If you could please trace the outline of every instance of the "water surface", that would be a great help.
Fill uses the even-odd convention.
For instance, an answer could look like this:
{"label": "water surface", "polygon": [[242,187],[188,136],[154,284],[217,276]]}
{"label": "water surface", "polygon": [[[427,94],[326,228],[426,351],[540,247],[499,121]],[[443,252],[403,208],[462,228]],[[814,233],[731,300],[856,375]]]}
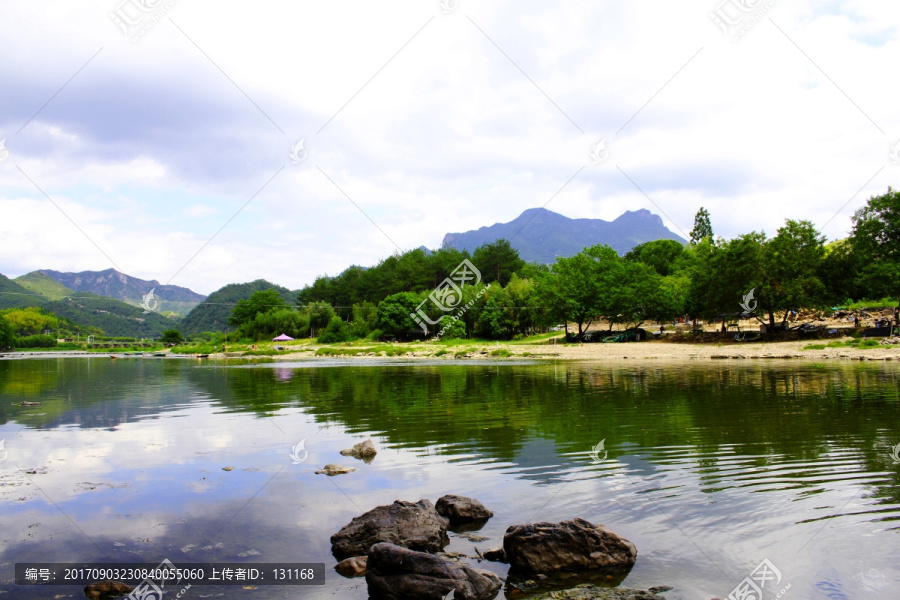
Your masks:
{"label": "water surface", "polygon": [[[637,544],[639,559],[623,586],[675,585],[668,598],[723,598],[766,557],[791,586],[786,598],[897,598],[900,545],[900,466],[891,459],[891,447],[900,444],[900,368],[889,363],[715,363],[651,361],[632,363],[329,361],[251,365],[175,359],[82,357],[0,361],[0,439],[4,439],[8,458],[0,463],[0,581],[0,598],[81,597],[79,588],[20,589],[8,584],[16,561],[208,562],[212,561],[323,562],[332,567],[328,537],[362,511],[397,500],[436,499],[447,492],[476,497],[496,514],[477,534],[490,539],[475,543],[452,533],[448,550],[471,554],[500,544],[507,525],[581,518],[606,525]],[[367,598],[365,582],[329,573],[323,587],[193,588],[185,598]],[[338,451],[370,436],[380,452],[371,464],[340,456]],[[358,467],[355,473],[329,478],[313,471],[331,461]],[[309,454],[305,463],[293,464],[289,450],[302,439]],[[471,562],[506,577],[505,564]],[[603,439],[605,452],[593,459],[590,451]],[[16,406],[24,400],[41,402],[39,407]]]}

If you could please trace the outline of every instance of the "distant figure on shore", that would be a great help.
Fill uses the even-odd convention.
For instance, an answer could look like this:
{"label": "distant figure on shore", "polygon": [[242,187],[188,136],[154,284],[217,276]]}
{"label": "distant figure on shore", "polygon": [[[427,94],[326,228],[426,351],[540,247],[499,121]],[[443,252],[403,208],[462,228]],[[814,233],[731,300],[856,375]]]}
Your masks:
{"label": "distant figure on shore", "polygon": [[855,328],[859,328],[860,324],[859,318],[858,315],[854,317],[854,326]]}

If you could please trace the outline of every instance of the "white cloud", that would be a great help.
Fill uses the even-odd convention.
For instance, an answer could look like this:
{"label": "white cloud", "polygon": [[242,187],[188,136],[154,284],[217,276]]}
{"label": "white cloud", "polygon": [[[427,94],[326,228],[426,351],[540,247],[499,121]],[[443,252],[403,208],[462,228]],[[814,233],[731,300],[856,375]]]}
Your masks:
{"label": "white cloud", "polygon": [[[888,2],[778,2],[738,43],[730,42],[709,18],[716,1],[621,3],[462,2],[455,12],[441,16],[437,3],[273,3],[249,9],[243,3],[182,0],[136,44],[124,38],[107,15],[114,9],[86,2],[49,2],[39,8],[20,0],[8,4],[0,32],[17,53],[17,61],[0,66],[0,86],[18,90],[0,117],[0,137],[6,136],[11,157],[0,166],[0,202],[4,240],[0,272],[13,275],[37,268],[103,269],[110,263],[15,167],[20,167],[129,274],[164,281],[190,260],[174,282],[207,293],[227,283],[263,277],[293,288],[352,264],[371,264],[397,250],[366,214],[401,248],[439,245],[444,234],[507,221],[553,198],[548,208],[571,217],[614,218],[625,210],[663,211],[687,231],[698,207],[707,206],[718,234],[733,236],[755,228],[773,232],[788,218],[810,218],[830,239],[846,236],[853,211],[900,176],[886,152],[900,137],[892,73],[900,15]],[[602,165],[589,165],[589,147],[606,137],[611,157]],[[301,137],[310,153],[305,162],[292,166],[287,151]],[[19,133],[15,133],[102,46],[100,53]],[[191,257],[232,217],[231,222],[191,261]],[[561,192],[562,185],[584,164],[586,168]],[[649,195],[649,201],[621,172],[625,173]]]}

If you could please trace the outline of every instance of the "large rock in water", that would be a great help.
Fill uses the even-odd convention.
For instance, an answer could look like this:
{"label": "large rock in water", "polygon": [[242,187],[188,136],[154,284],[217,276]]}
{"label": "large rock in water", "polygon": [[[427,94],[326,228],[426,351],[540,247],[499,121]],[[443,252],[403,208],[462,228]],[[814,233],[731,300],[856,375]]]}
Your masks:
{"label": "large rock in water", "polygon": [[90,600],[112,600],[126,596],[135,588],[122,582],[106,581],[101,582],[93,583],[88,585],[83,588],[83,593],[86,598]]}
{"label": "large rock in water", "polygon": [[601,525],[596,526],[581,518],[556,524],[544,522],[532,524],[514,525],[508,528],[504,536],[503,547],[512,568],[535,573],[548,573],[556,571],[577,571],[630,569],[636,561],[637,551],[635,545]]}
{"label": "large rock in water", "polygon": [[332,553],[339,559],[355,556],[367,555],[370,547],[379,542],[386,542],[414,550],[425,552],[437,552],[450,542],[447,536],[448,520],[439,515],[429,500],[423,499],[415,503],[398,500],[388,506],[379,506],[354,519],[331,537]]}
{"label": "large rock in water", "polygon": [[370,598],[381,600],[442,600],[452,591],[454,600],[486,600],[494,597],[501,586],[501,579],[489,571],[474,569],[466,565],[421,552],[417,552],[388,543],[377,543],[370,549],[367,562],[366,578]]}
{"label": "large rock in water", "polygon": [[493,512],[484,507],[478,500],[461,496],[453,495],[444,495],[436,502],[435,507],[438,513],[442,516],[448,518],[451,524],[487,520],[493,516]]}
{"label": "large rock in water", "polygon": [[369,461],[376,456],[377,452],[370,438],[362,442],[358,443],[349,449],[340,450],[340,454],[368,461]]}
{"label": "large rock in water", "polygon": [[367,561],[367,556],[358,556],[345,559],[341,561],[335,566],[335,570],[342,575],[349,578],[361,576],[365,574]]}
{"label": "large rock in water", "polygon": [[583,584],[567,590],[544,593],[533,597],[529,600],[666,600],[662,596],[643,590],[601,587],[589,584]]}

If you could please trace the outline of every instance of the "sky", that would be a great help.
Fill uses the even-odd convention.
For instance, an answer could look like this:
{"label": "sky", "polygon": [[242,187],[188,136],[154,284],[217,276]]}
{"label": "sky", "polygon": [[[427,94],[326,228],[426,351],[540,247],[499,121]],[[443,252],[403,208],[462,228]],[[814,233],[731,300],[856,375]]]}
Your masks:
{"label": "sky", "polygon": [[900,112],[897,108],[900,8],[887,0],[852,1],[754,0],[491,2],[456,0],[373,2],[272,1],[253,4],[196,0],[6,0],[0,25],[0,141],[0,273],[13,277],[38,269],[68,271],[115,269],[208,294],[226,284],[263,278],[294,290],[353,264],[368,266],[397,252],[422,246],[439,248],[445,234],[512,220],[528,208],[544,207],[569,217],[613,219],[628,210],[647,209],[661,216],[667,228],[687,238],[697,209],[708,208],[715,233],[727,239],[754,230],[772,234],[788,219],[809,219],[832,241],[848,235],[853,212],[900,181]]}

